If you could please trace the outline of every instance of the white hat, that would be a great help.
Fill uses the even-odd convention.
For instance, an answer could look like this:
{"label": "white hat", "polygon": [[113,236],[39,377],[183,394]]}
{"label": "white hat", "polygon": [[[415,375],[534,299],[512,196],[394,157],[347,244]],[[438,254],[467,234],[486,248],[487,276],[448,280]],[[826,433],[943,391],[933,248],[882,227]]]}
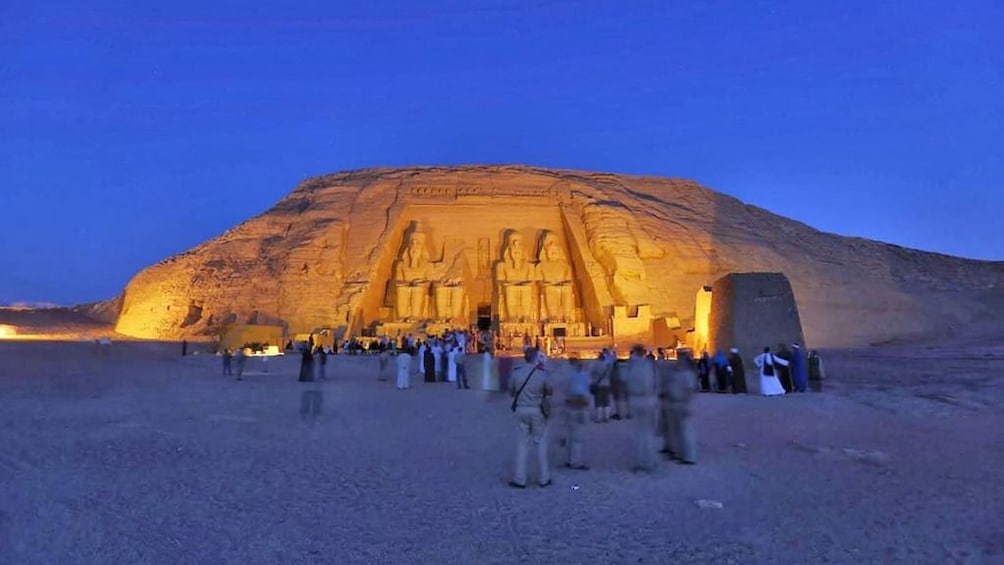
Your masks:
{"label": "white hat", "polygon": [[734,347],[730,349],[730,353],[739,353],[739,349]]}

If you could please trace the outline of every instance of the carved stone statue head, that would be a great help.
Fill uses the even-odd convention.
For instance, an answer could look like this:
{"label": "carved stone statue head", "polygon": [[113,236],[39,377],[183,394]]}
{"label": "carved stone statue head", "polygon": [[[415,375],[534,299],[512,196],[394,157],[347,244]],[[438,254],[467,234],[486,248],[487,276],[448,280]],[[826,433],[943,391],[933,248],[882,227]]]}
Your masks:
{"label": "carved stone statue head", "polygon": [[509,235],[505,258],[516,265],[522,264],[525,260],[525,252],[522,235],[515,232]]}
{"label": "carved stone statue head", "polygon": [[427,257],[426,235],[421,232],[413,232],[409,237],[408,246],[405,252],[406,257],[413,266],[424,261]]}
{"label": "carved stone statue head", "polygon": [[562,249],[558,242],[557,237],[552,233],[548,232],[542,239],[541,248],[538,258],[539,262],[550,262],[561,263],[566,262],[566,258]]}

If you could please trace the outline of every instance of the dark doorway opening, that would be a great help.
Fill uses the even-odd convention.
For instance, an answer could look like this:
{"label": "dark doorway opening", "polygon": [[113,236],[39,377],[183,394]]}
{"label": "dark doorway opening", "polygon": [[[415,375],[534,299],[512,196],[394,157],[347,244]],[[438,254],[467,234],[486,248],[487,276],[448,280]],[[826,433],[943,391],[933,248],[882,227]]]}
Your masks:
{"label": "dark doorway opening", "polygon": [[491,303],[480,303],[477,307],[477,326],[479,330],[486,331],[491,329]]}

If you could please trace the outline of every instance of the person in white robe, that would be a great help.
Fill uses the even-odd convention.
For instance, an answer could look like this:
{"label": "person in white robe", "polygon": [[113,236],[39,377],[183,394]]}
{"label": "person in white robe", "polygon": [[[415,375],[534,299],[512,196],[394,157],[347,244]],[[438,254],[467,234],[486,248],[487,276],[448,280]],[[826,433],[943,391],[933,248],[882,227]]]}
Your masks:
{"label": "person in white robe", "polygon": [[423,342],[418,349],[418,353],[417,357],[418,361],[418,373],[424,377],[425,373],[424,360],[427,347],[426,343]]}
{"label": "person in white robe", "polygon": [[492,373],[493,359],[489,351],[485,350],[482,354],[482,390],[494,390],[492,382]]}
{"label": "person in white robe", "polygon": [[447,382],[454,383],[457,379],[457,369],[456,365],[457,347],[450,347],[447,354]]}
{"label": "person in white robe", "polygon": [[410,387],[410,372],[411,356],[407,350],[403,349],[399,351],[396,360],[397,376],[396,383],[396,387],[399,391]]}
{"label": "person in white robe", "polygon": [[785,391],[777,376],[777,365],[788,366],[789,362],[772,354],[769,347],[765,347],[763,352],[753,360],[759,371],[760,392],[764,396],[775,396],[784,395]]}
{"label": "person in white robe", "polygon": [[436,374],[436,379],[437,381],[441,380],[443,376],[441,371],[442,363],[443,350],[441,344],[437,340],[432,347],[432,350],[435,362]]}

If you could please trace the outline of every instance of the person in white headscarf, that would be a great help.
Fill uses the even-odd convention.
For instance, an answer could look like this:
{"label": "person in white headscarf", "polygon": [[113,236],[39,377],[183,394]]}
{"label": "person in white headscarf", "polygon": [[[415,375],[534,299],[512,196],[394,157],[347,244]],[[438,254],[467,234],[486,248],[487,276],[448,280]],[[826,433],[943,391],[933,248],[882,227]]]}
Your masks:
{"label": "person in white headscarf", "polygon": [[402,390],[410,387],[410,376],[411,354],[407,349],[401,349],[398,353],[396,359],[397,376],[396,381],[396,389]]}
{"label": "person in white headscarf", "polygon": [[785,391],[778,378],[777,373],[777,366],[788,366],[788,362],[772,353],[769,347],[765,347],[763,352],[754,359],[754,363],[758,367],[760,375],[760,391],[763,396],[775,396],[784,395]]}
{"label": "person in white headscarf", "polygon": [[440,341],[437,338],[432,345],[432,351],[435,362],[435,367],[436,381],[441,381],[445,376],[442,371],[442,360],[444,351]]}
{"label": "person in white headscarf", "polygon": [[425,363],[424,365],[425,352],[428,346],[425,342],[421,342],[421,344],[418,349],[418,357],[417,355],[418,363],[418,373],[424,377],[425,377]]}
{"label": "person in white headscarf", "polygon": [[457,350],[457,346],[449,346],[446,355],[446,378],[447,382],[453,383],[457,381],[457,368],[456,364]]}

